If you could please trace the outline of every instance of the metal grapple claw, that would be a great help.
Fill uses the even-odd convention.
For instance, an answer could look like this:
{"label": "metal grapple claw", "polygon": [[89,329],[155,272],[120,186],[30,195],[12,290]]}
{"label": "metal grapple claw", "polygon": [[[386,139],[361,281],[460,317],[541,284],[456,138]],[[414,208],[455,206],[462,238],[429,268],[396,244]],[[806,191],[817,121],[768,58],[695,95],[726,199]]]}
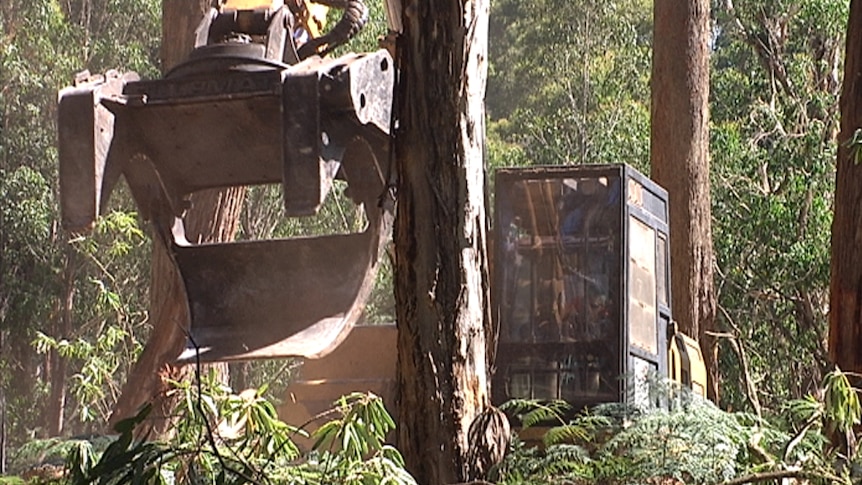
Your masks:
{"label": "metal grapple claw", "polygon": [[[158,80],[139,80],[135,74],[85,75],[59,95],[59,134],[61,201],[64,226],[74,231],[88,230],[95,223],[120,175],[126,179],[141,215],[152,222],[156,234],[168,248],[185,285],[189,308],[189,346],[179,360],[198,358],[207,361],[325,354],[341,341],[359,317],[373,283],[379,251],[390,234],[391,204],[379,202],[387,186],[388,136],[394,74],[392,60],[385,50],[330,59],[313,56],[298,62],[292,34],[286,31],[290,12],[284,5],[274,10],[209,13],[199,28],[198,45],[186,61]],[[185,240],[182,219],[190,194],[203,189],[280,183],[283,188],[285,215],[291,217],[316,213],[337,177],[346,179],[352,200],[364,205],[368,224],[362,232],[306,238],[251,241],[217,244],[191,244]],[[256,43],[238,35],[225,35],[240,21],[264,39]],[[217,29],[222,41],[206,40]]]}

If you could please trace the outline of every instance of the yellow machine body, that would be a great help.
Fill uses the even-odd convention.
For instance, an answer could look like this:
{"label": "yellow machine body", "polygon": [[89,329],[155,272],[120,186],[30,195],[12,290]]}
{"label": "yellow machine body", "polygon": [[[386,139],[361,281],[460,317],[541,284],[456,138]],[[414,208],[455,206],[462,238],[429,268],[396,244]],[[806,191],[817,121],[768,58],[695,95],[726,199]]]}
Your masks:
{"label": "yellow machine body", "polygon": [[249,10],[271,8],[277,8],[283,5],[284,2],[279,0],[224,0],[221,4],[221,10]]}
{"label": "yellow machine body", "polygon": [[701,349],[696,340],[680,332],[675,332],[670,340],[670,346],[668,354],[670,379],[691,390],[693,394],[706,398],[707,375],[705,363]]}

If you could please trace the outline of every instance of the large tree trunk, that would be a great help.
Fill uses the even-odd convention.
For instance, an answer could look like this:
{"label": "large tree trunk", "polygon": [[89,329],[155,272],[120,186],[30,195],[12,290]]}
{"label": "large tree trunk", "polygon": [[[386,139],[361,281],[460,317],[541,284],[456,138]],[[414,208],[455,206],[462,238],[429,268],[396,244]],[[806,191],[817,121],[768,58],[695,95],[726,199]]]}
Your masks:
{"label": "large tree trunk", "polygon": [[651,136],[651,157],[652,177],[669,191],[670,205],[672,311],[683,332],[698,338],[704,351],[711,380],[708,391],[711,398],[717,399],[718,391],[716,342],[707,335],[714,327],[716,305],[713,281],[713,258],[711,228],[708,144],[709,40],[709,0],[655,0],[654,5],[654,37],[652,79]]}
{"label": "large tree trunk", "polygon": [[489,404],[489,306],[484,183],[484,96],[486,77],[488,2],[484,0],[465,0],[460,2],[410,0],[404,3],[404,32],[398,42],[399,78],[396,111],[400,125],[394,144],[399,168],[398,205],[395,232],[395,288],[398,328],[398,380],[400,387],[398,443],[410,472],[423,484],[453,483],[468,480],[468,429],[475,416]]}
{"label": "large tree trunk", "polygon": [[[168,255],[166,247],[157,238],[154,243],[150,293],[150,320],[152,324],[151,336],[141,356],[130,373],[122,394],[115,407],[112,422],[134,415],[141,406],[148,402],[154,402],[154,409],[147,431],[163,434],[171,425],[170,412],[175,403],[167,398],[165,378],[177,379],[182,377],[183,370],[172,364],[185,345],[186,329],[181,324],[189,320],[182,281]],[[236,233],[245,192],[244,187],[220,190],[207,190],[193,195],[191,208],[185,216],[186,236],[192,242],[220,242],[232,240]],[[163,0],[162,68],[165,72],[183,60],[193,48],[195,28],[211,3],[206,0]],[[227,365],[222,365],[222,370],[226,374]]]}
{"label": "large tree trunk", "polygon": [[844,371],[862,372],[862,269],[862,168],[857,158],[861,156],[859,143],[852,146],[849,142],[857,137],[857,131],[862,129],[862,0],[851,0],[846,44],[844,77],[840,103],[841,114],[832,236],[831,282],[829,344],[830,359]]}

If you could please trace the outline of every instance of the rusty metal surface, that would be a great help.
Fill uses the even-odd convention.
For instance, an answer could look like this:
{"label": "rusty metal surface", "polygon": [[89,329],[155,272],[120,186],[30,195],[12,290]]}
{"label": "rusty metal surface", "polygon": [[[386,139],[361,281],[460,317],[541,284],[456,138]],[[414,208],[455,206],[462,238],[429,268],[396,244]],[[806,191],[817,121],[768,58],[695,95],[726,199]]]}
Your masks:
{"label": "rusty metal surface", "polygon": [[[283,64],[281,54],[257,44],[200,45],[189,59],[161,80],[139,81],[133,74],[86,78],[60,93],[59,116],[62,214],[65,227],[78,232],[92,227],[120,174],[126,178],[141,214],[152,222],[155,235],[165,242],[185,283],[191,321],[188,350],[178,359],[229,360],[287,356],[321,356],[340,342],[359,317],[372,286],[379,252],[390,233],[391,203],[387,195],[388,132],[394,74],[390,55],[384,50],[369,54],[349,54],[337,59],[311,58],[293,65]],[[320,207],[335,177],[346,179],[352,201],[364,205],[369,225],[363,232],[345,235],[204,245],[194,245],[185,240],[182,219],[189,195],[198,190],[243,185],[282,184],[286,216],[312,214]],[[208,29],[212,19],[204,19],[201,29]]]}
{"label": "rusty metal surface", "polygon": [[114,134],[114,115],[101,103],[103,99],[119,96],[125,83],[137,80],[137,75],[130,73],[122,76],[116,72],[93,76],[88,72],[82,72],[77,78],[75,84],[60,91],[58,111],[59,138],[58,142],[59,156],[63,161],[60,167],[60,194],[63,211],[64,225],[74,231],[90,230],[100,210],[103,193],[109,193],[117,178],[117,173],[105,173],[108,158]]}
{"label": "rusty metal surface", "polygon": [[315,213],[325,197],[346,145],[356,136],[377,137],[385,144],[394,78],[391,60],[385,50],[366,55],[348,55],[333,61],[309,60],[294,66],[249,72],[235,71],[214,75],[206,70],[161,80],[129,83],[123,91],[129,103],[109,106],[128,121],[127,137],[120,144],[152,160],[169,195],[184,194],[208,188],[282,182],[284,186],[285,208],[288,217]]}
{"label": "rusty metal surface", "polygon": [[256,241],[233,244],[175,248],[175,252],[188,294],[193,323],[191,347],[180,359],[195,359],[195,350],[200,350],[202,360],[243,359],[279,355],[299,355],[312,357],[324,354],[338,343],[350,328],[347,322],[358,318],[373,282],[368,276],[376,263],[378,230],[376,226],[367,233],[333,236],[311,240]]}
{"label": "rusty metal surface", "polygon": [[319,357],[333,350],[347,335],[360,316],[374,283],[379,255],[391,236],[391,206],[378,207],[380,191],[385,188],[383,173],[371,145],[357,139],[347,147],[343,166],[353,168],[353,172],[343,174],[355,194],[368,211],[368,224],[364,232],[329,236],[241,242],[230,244],[200,245],[174,245],[174,255],[185,284],[192,323],[189,348],[179,357],[180,362],[198,359],[204,361],[241,360],[279,356]]}

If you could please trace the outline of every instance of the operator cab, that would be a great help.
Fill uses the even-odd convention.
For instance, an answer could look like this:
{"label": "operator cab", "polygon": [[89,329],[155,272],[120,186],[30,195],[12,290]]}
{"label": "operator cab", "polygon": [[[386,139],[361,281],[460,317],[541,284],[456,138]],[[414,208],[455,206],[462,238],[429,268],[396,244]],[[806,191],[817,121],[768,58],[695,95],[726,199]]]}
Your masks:
{"label": "operator cab", "polygon": [[627,164],[525,167],[497,170],[496,177],[493,307],[500,326],[494,394],[497,404],[511,399],[566,400],[576,409],[609,402],[623,402],[647,406],[660,406],[665,398],[649,389],[656,376],[668,376],[668,331],[672,319],[670,303],[668,225],[668,192]]}

